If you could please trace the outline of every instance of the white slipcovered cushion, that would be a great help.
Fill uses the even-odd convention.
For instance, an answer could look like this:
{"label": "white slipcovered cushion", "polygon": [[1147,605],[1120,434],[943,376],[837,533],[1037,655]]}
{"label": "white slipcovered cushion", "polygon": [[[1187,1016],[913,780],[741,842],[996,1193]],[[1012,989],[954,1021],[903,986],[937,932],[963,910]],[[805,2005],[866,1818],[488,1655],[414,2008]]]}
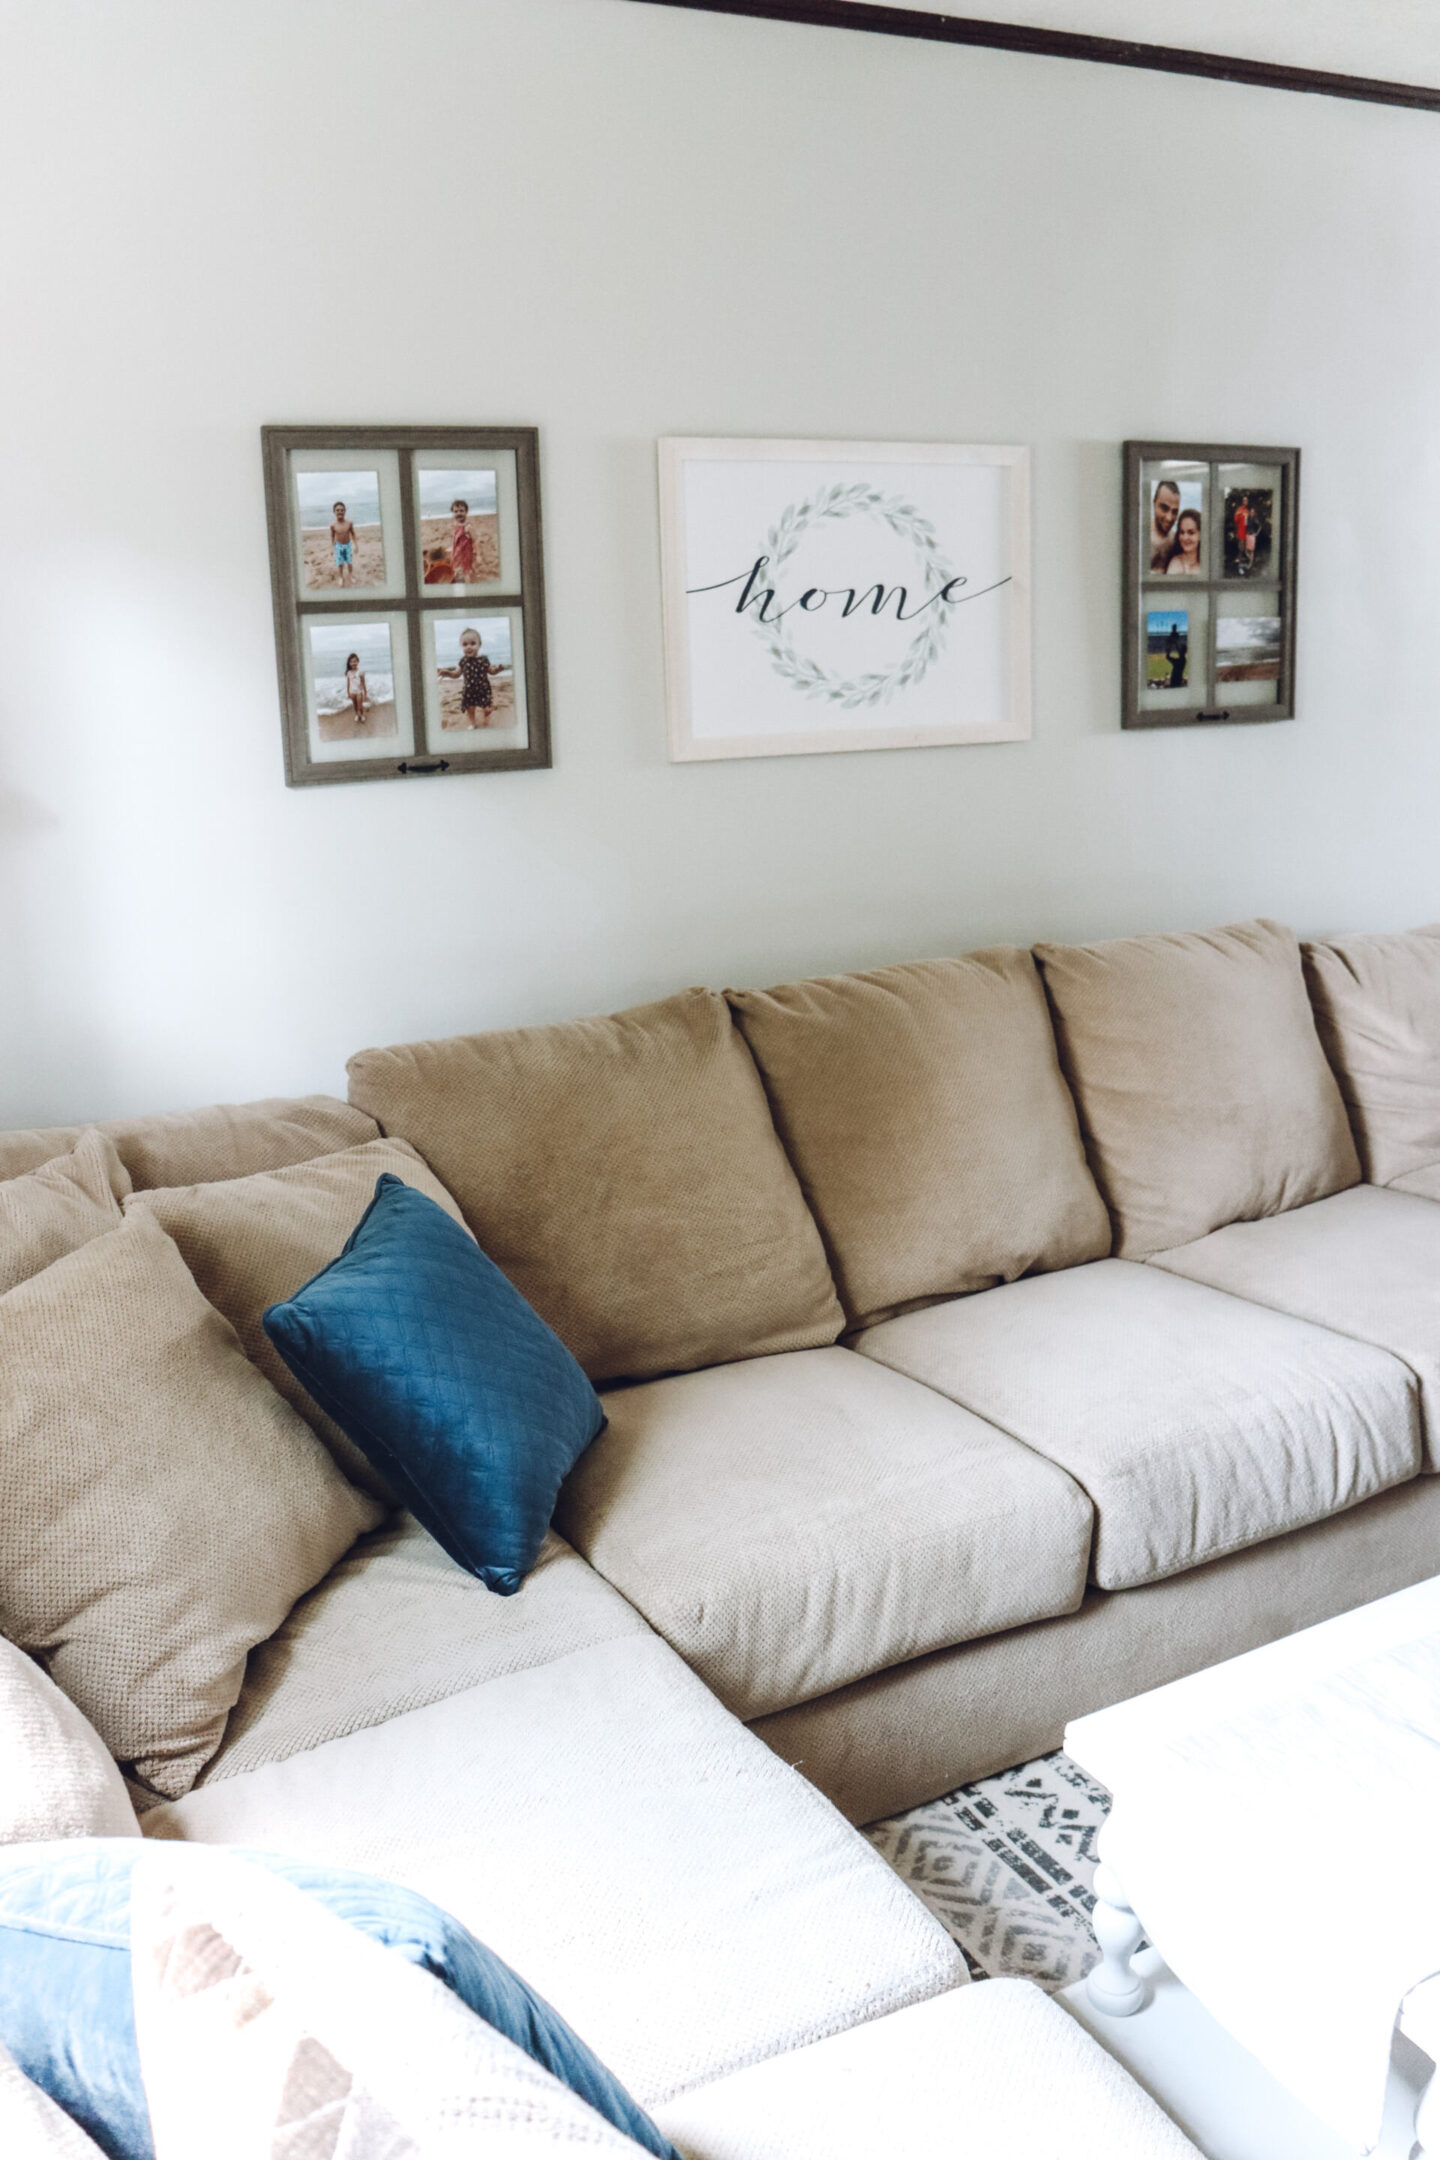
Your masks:
{"label": "white slipcovered cushion", "polygon": [[1027,1980],[995,1980],[936,1998],[691,2092],[658,2111],[659,2127],[693,2160],[938,2160],[1198,2160],[1197,2150],[1130,2077],[1062,2008]]}
{"label": "white slipcovered cushion", "polygon": [[159,1848],[143,1856],[132,1886],[132,1959],[137,2039],[158,2160],[475,2160],[502,2160],[559,2145],[632,2156],[642,2150],[466,2006],[438,1980],[350,1926],[293,1886],[233,1856]]}
{"label": "white slipcovered cushion", "polygon": [[35,1843],[70,1837],[135,1837],[141,1832],[121,1773],[89,1721],[31,1657],[0,1636],[0,1844]]}
{"label": "white slipcovered cushion", "polygon": [[446,1908],[552,2003],[643,2105],[953,1985],[965,1975],[959,1951],[909,1890],[821,1796],[723,1709],[667,1646],[649,1634],[602,1643],[193,1793],[145,1816],[147,1835],[259,1847],[391,1877]]}

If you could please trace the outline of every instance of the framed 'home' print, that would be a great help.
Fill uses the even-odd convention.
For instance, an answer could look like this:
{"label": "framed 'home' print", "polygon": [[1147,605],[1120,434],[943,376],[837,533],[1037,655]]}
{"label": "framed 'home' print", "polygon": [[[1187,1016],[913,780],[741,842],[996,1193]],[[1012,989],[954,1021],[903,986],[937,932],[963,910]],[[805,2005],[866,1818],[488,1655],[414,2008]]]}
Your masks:
{"label": "framed 'home' print", "polygon": [[547,767],[550,759],[537,436],[535,429],[328,427],[266,427],[262,434],[287,785]]}
{"label": "framed 'home' print", "polygon": [[1025,447],[858,442],[668,438],[659,443],[669,752],[676,761],[1012,741],[1030,736],[1029,452]]}

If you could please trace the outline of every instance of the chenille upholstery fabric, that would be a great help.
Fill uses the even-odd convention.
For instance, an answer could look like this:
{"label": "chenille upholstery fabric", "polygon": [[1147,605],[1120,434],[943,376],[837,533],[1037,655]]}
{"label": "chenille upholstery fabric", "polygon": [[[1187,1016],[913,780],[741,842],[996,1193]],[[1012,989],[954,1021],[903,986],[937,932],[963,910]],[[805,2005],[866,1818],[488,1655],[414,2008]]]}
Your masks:
{"label": "chenille upholstery fabric", "polygon": [[1440,924],[1407,933],[1360,936],[1304,945],[1304,965],[1319,1034],[1344,1096],[1367,1180],[1384,1186],[1419,1175],[1421,1182],[1406,1187],[1440,1198]]}
{"label": "chenille upholstery fabric", "polygon": [[[112,1139],[136,1189],[242,1176],[298,1162],[376,1137],[375,1122],[334,1097],[314,1096],[300,1099],[272,1099],[106,1122],[98,1128]],[[0,1132],[0,1177],[14,1177],[71,1148],[85,1128],[77,1126]]]}
{"label": "chenille upholstery fabric", "polygon": [[1109,1218],[1086,1162],[1073,1101],[1061,1075],[1043,988],[1029,952],[1002,949],[802,982],[765,991],[727,992],[732,1009],[760,1069],[779,1131],[825,1240],[849,1323],[862,1325],[917,1300],[980,1290],[1035,1270],[1061,1268],[1108,1254]]}
{"label": "chenille upholstery fabric", "polygon": [[1152,1584],[1113,1594],[1092,1589],[1078,1613],[935,1652],[756,1722],[752,1729],[787,1762],[796,1763],[851,1821],[860,1825],[898,1814],[1002,1768],[1024,1763],[1061,1746],[1066,1720],[1137,1695],[1435,1575],[1440,1543],[1440,1478],[1416,1478],[1338,1515]]}
{"label": "chenille upholstery fabric", "polygon": [[1157,1579],[1337,1512],[1416,1475],[1422,1458],[1418,1386],[1410,1369],[1386,1352],[1153,1267],[1113,1260],[1019,1282],[884,1323],[858,1337],[857,1349],[972,1409],[1066,1470],[1094,1502],[1097,1520],[1091,1578],[1103,1589],[1120,1589]]}
{"label": "chenille upholstery fabric", "polygon": [[946,2160],[1155,2160],[1201,2160],[1200,2153],[1121,2066],[1060,2006],[1030,1980],[999,1979],[943,1995],[735,2074],[684,2096],[660,2111],[660,2126],[692,2160],[916,2160],[944,2154]]}
{"label": "chenille upholstery fabric", "polygon": [[1188,1242],[1232,1221],[1256,1219],[1323,1198],[1359,1181],[1360,1169],[1340,1092],[1316,1035],[1295,935],[1280,924],[1260,920],[1205,932],[1134,937],[1093,945],[1036,947],[1056,1023],[1063,1067],[1077,1098],[1090,1162],[1114,1220],[1117,1258],[1135,1259]]}
{"label": "chenille upholstery fabric", "polygon": [[700,2082],[956,1985],[966,1974],[959,1950],[907,1887],[811,1786],[738,1723],[663,1642],[648,1633],[599,1643],[244,1775],[209,1784],[145,1816],[148,1836],[244,1845],[386,1876],[435,1901],[524,1976],[647,2109]]}
{"label": "chenille upholstery fabric", "polygon": [[0,1297],[0,1366],[7,1382],[0,1414],[0,1632],[37,1657],[95,1727],[119,1764],[139,1785],[172,1797],[185,1791],[218,1745],[251,1648],[274,1633],[292,1606],[379,1517],[379,1505],[347,1483],[315,1438],[245,1357],[233,1330],[202,1297],[175,1247],[153,1220],[137,1216]]}
{"label": "chenille upholstery fabric", "polygon": [[63,1838],[139,1836],[139,1825],[118,1769],[92,1725],[33,1659],[7,1640],[0,1639],[0,1845],[39,1843]]}
{"label": "chenille upholstery fabric", "polygon": [[417,1150],[455,1197],[482,1248],[567,1345],[592,1380],[631,1379],[833,1341],[844,1324],[820,1238],[773,1126],[761,1082],[723,997],[699,988],[615,1016],[361,1052],[349,1064],[351,1101]]}
{"label": "chenille upholstery fabric", "polygon": [[121,1225],[121,1203],[130,1190],[130,1180],[110,1140],[94,1129],[82,1134],[70,1151],[22,1175],[0,1182],[0,1295],[91,1240]]}
{"label": "chenille upholstery fabric", "polygon": [[839,1347],[744,1362],[611,1391],[603,1397],[610,1423],[570,1474],[557,1511],[557,1525],[738,1716],[759,1717],[937,1647],[1073,1609],[1084,1594],[1092,1529],[1091,1504],[1068,1475],[1033,1451],[942,1396]]}
{"label": "chenille upholstery fabric", "polygon": [[1440,1207],[1427,1198],[1364,1183],[1310,1206],[1257,1222],[1233,1224],[1187,1246],[1153,1256],[1150,1264],[1387,1350],[1409,1367],[1418,1381],[1426,1435],[1425,1469],[1440,1472]]}
{"label": "chenille upholstery fabric", "polygon": [[0,2045],[0,2150],[11,2160],[103,2160],[101,2149],[71,2118],[25,2076],[4,2047]]}
{"label": "chenille upholstery fabric", "polygon": [[249,1658],[244,1687],[228,1722],[222,1747],[196,1781],[200,1785],[230,1778],[502,1677],[617,1637],[649,1633],[641,1616],[553,1531],[519,1593],[498,1598],[455,1563],[413,1518],[402,1513],[360,1541]]}
{"label": "chenille upholstery fabric", "polygon": [[321,1409],[270,1343],[261,1324],[265,1309],[290,1297],[337,1256],[371,1203],[379,1176],[390,1173],[429,1197],[459,1223],[460,1208],[411,1148],[401,1142],[377,1139],[285,1168],[217,1182],[148,1190],[129,1199],[127,1216],[150,1215],[174,1241],[204,1296],[233,1325],[247,1354],[271,1384],[314,1429],[349,1478],[384,1501],[394,1503],[386,1482],[339,1425]]}

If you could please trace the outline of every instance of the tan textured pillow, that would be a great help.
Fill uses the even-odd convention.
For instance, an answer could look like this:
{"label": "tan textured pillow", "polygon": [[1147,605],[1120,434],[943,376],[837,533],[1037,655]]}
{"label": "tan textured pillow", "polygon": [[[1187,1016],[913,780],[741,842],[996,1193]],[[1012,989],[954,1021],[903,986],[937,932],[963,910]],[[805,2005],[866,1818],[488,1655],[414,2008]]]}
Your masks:
{"label": "tan textured pillow", "polygon": [[[293,1099],[272,1099],[106,1122],[99,1127],[113,1142],[137,1189],[241,1176],[306,1160],[376,1137],[375,1122],[329,1095]],[[82,1127],[0,1131],[0,1178],[16,1176],[68,1150],[81,1135]]]}
{"label": "tan textured pillow", "polygon": [[1440,924],[1407,933],[1362,936],[1304,946],[1304,964],[1318,1031],[1348,1107],[1364,1173],[1369,1182],[1387,1184],[1440,1165]]}
{"label": "tan textured pillow", "polygon": [[0,1637],[0,1845],[39,1842],[76,1837],[139,1837],[140,1827],[120,1773],[98,1734],[79,1710],[29,1655]]}
{"label": "tan textured pillow", "polygon": [[1004,949],[726,995],[761,1072],[779,1131],[821,1228],[851,1326],[873,1321],[921,1299],[971,1292],[1032,1271],[1071,1266],[1109,1253],[1110,1219],[1085,1161],[1073,1102],[1062,1078],[1044,994],[1030,953]]}
{"label": "tan textured pillow", "polygon": [[110,1140],[94,1129],[83,1134],[70,1152],[23,1175],[0,1182],[0,1294],[9,1290],[91,1239],[117,1227],[122,1220],[121,1203],[130,1190],[130,1180]]}
{"label": "tan textured pillow", "polygon": [[135,1782],[169,1798],[181,1796],[218,1746],[251,1648],[276,1631],[293,1605],[379,1517],[379,1507],[344,1479],[311,1432],[246,1359],[232,1329],[202,1297],[174,1245],[151,1218],[138,1215],[0,1297],[0,1631],[41,1661]]}
{"label": "tan textured pillow", "polygon": [[145,1191],[126,1201],[126,1215],[150,1214],[174,1241],[205,1298],[234,1326],[246,1353],[276,1389],[317,1432],[348,1477],[392,1506],[395,1496],[347,1435],[323,1412],[277,1354],[263,1331],[262,1314],[270,1305],[288,1298],[337,1257],[372,1199],[377,1179],[388,1171],[433,1199],[457,1221],[463,1220],[457,1204],[411,1148],[400,1141],[377,1140],[285,1169],[220,1182]]}
{"label": "tan textured pillow", "polygon": [[592,1379],[635,1378],[833,1341],[844,1323],[819,1236],[774,1130],[758,1074],[721,996],[696,989],[616,1016],[363,1052],[350,1061],[351,1099],[394,1135],[410,1140],[455,1196],[483,1249],[566,1343]]}
{"label": "tan textured pillow", "polygon": [[1316,1036],[1294,933],[1274,922],[1258,921],[1204,932],[1146,936],[1072,947],[1043,944],[1035,948],[1054,1012],[1063,1066],[1078,1100],[1090,1161],[1115,1223],[1117,1257],[1136,1258],[1188,1242],[1230,1222],[1257,1219],[1319,1199],[1359,1181],[1359,1165],[1339,1091]]}

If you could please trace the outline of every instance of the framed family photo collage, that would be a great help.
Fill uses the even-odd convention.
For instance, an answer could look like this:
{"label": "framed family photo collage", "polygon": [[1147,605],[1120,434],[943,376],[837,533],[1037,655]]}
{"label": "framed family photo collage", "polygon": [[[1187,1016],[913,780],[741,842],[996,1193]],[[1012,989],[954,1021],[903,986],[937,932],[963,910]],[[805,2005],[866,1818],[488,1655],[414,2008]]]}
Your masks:
{"label": "framed family photo collage", "polygon": [[1296,582],[1300,454],[1297,448],[1139,442],[1124,445],[1123,726],[1130,729],[1291,719],[1295,713]]}
{"label": "framed family photo collage", "polygon": [[536,429],[268,427],[262,436],[287,785],[300,786],[369,779],[549,767],[550,753],[537,435]]}

